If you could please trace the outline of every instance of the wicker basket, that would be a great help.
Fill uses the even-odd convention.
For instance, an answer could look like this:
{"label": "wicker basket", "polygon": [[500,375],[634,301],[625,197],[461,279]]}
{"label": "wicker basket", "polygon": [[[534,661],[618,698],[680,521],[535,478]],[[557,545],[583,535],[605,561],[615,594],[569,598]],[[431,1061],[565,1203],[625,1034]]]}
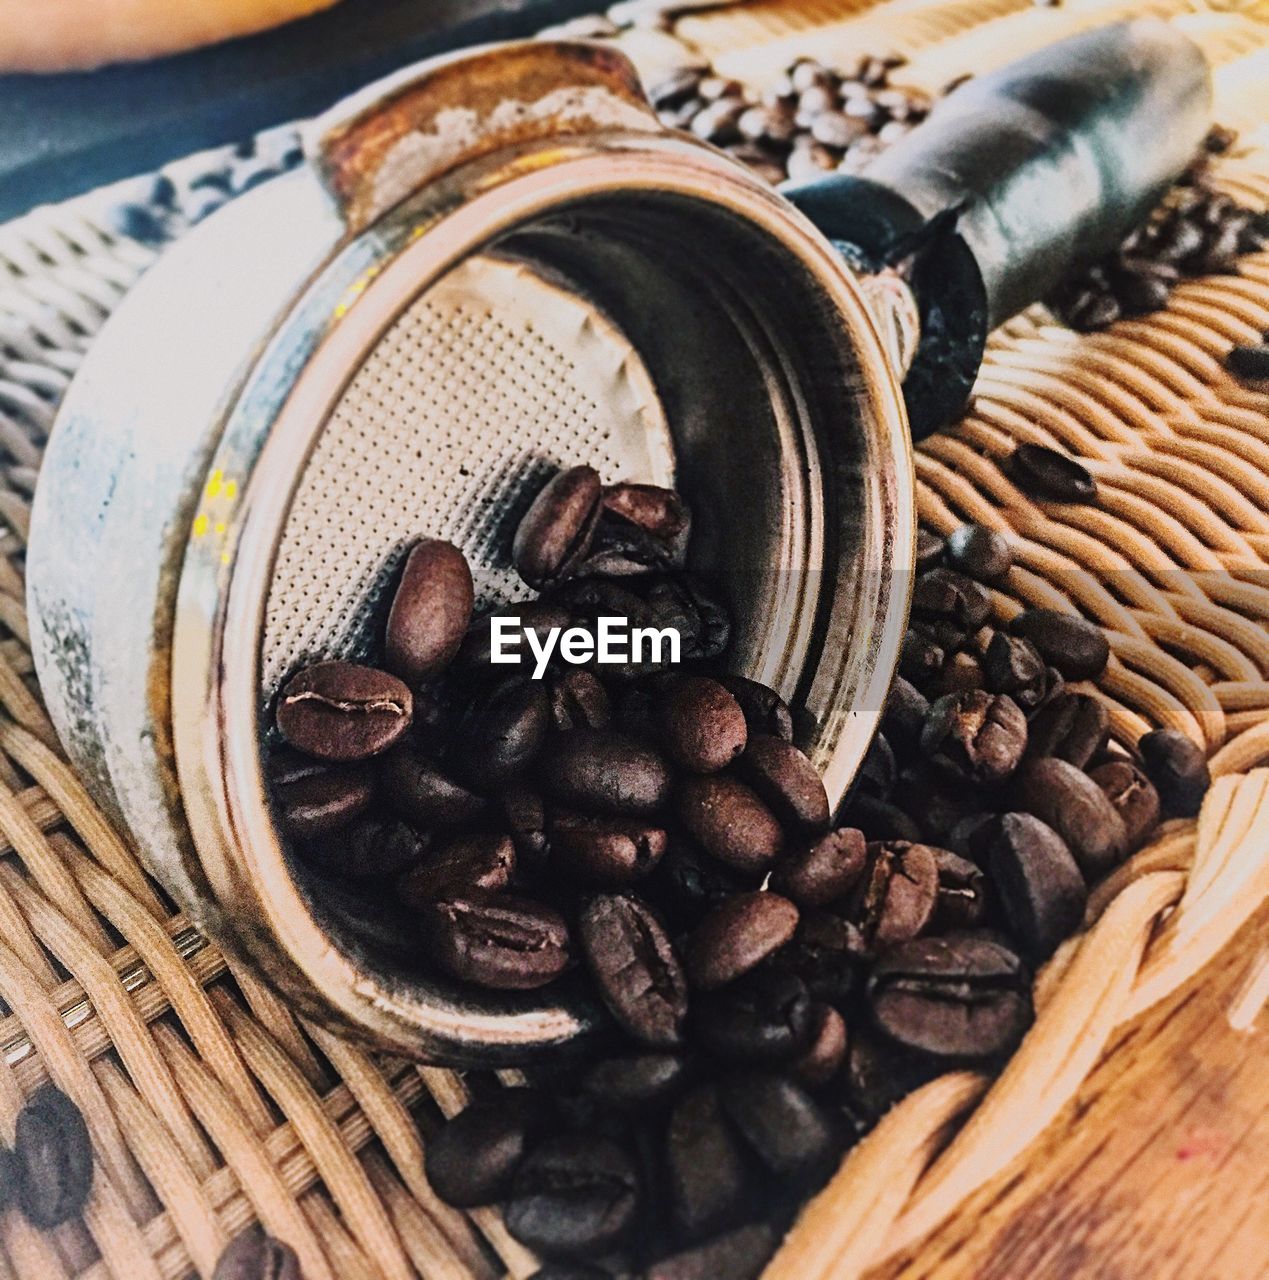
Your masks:
{"label": "wicker basket", "polygon": [[[119,214],[119,191],[37,213],[0,231],[0,993],[0,1137],[10,1141],[22,1098],[50,1077],[79,1103],[92,1133],[99,1169],[85,1219],[43,1236],[13,1212],[0,1217],[0,1280],[208,1277],[226,1241],[255,1220],[294,1245],[308,1280],[528,1276],[537,1265],[490,1210],[463,1214],[441,1205],[423,1178],[422,1136],[467,1097],[458,1074],[373,1054],[302,1022],[256,978],[232,965],[165,902],[62,759],[32,680],[21,573],[31,494],[56,404],[93,334],[182,218],[141,197]],[[916,463],[922,519],[941,531],[972,518],[1004,532],[1017,562],[994,600],[1002,620],[1030,603],[1084,612],[1109,629],[1114,657],[1098,685],[1117,736],[1130,741],[1151,726],[1175,726],[1207,744],[1216,781],[1197,822],[1174,822],[1095,893],[1084,934],[1066,944],[1040,976],[1036,1027],[997,1081],[960,1073],[939,1079],[894,1108],[808,1208],[766,1274],[772,1280],[851,1277],[911,1246],[1030,1143],[1072,1097],[1117,1027],[1165,997],[1214,956],[1269,895],[1269,682],[1269,398],[1237,385],[1222,369],[1223,352],[1269,330],[1269,254],[1245,259],[1241,274],[1186,283],[1164,313],[1081,338],[1036,308],[993,337],[972,412],[957,429],[924,443]],[[1075,0],[1058,9],[1033,9],[1023,0],[900,0],[870,11],[862,0],[760,1],[738,9],[683,17],[677,31],[730,73],[760,84],[802,51],[830,62],[854,51],[903,51],[909,80],[929,89],[1106,18],[1143,10],[1171,17],[1200,39],[1217,69],[1217,119],[1243,133],[1216,176],[1240,201],[1264,210],[1269,193],[1269,26],[1236,12],[1200,11],[1177,0],[1122,4]],[[1096,509],[1038,505],[1016,490],[997,463],[1021,440],[1061,445],[1087,462],[1104,495]],[[172,172],[178,187],[210,206],[294,160],[294,134],[282,129],[261,140],[254,154],[203,156]]]}

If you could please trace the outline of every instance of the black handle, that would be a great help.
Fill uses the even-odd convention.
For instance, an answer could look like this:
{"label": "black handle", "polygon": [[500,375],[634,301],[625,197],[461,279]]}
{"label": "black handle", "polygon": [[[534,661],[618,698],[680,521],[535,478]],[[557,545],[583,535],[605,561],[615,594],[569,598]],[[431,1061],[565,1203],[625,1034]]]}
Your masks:
{"label": "black handle", "polygon": [[835,175],[785,188],[785,194],[868,271],[911,251],[911,282],[922,316],[922,341],[904,387],[914,434],[919,438],[958,416],[969,394],[989,329],[1049,293],[1074,267],[1108,253],[1144,218],[1197,152],[1209,124],[1211,91],[1208,67],[1198,47],[1172,26],[1156,19],[1139,19],[1078,34],[987,75],[970,80],[937,105],[927,121],[877,159],[864,176]]}

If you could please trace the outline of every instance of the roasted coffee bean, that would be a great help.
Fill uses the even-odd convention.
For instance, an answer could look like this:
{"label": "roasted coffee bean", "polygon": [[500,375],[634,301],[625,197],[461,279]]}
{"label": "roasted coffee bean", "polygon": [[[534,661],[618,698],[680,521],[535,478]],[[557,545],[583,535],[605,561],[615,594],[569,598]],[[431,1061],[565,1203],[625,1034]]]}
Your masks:
{"label": "roasted coffee bean", "polygon": [[688,831],[708,853],[735,870],[744,873],[762,873],[772,865],[784,847],[783,831],[775,816],[750,788],[732,778],[720,775],[685,778],[679,788],[677,801],[679,817]]}
{"label": "roasted coffee bean", "polygon": [[573,667],[552,680],[549,693],[551,717],[554,727],[562,732],[580,728],[595,730],[608,730],[612,721],[612,707],[608,692],[600,681],[591,671]]}
{"label": "roasted coffee bean", "polygon": [[941,670],[946,660],[945,650],[930,638],[910,628],[905,634],[900,651],[899,671],[901,676],[918,688],[924,688]]}
{"label": "roasted coffee bean", "polygon": [[270,758],[270,780],[281,823],[288,836],[302,842],[329,835],[346,826],[369,807],[374,793],[374,773],[368,764],[357,764],[327,768],[315,762],[286,753],[284,759]]}
{"label": "roasted coffee bean", "polygon": [[509,1192],[514,1174],[532,1145],[549,1135],[555,1119],[543,1093],[523,1088],[507,1088],[473,1103],[442,1125],[425,1146],[425,1169],[429,1184],[446,1203],[456,1208],[469,1208],[495,1203]]}
{"label": "roasted coffee bean", "polygon": [[523,773],[541,751],[551,724],[551,710],[546,691],[540,681],[514,679],[496,686],[480,699],[461,728],[457,756],[465,777],[492,785],[504,784]]}
{"label": "roasted coffee bean", "polygon": [[1143,845],[1159,823],[1161,808],[1159,794],[1142,769],[1129,759],[1108,762],[1090,770],[1089,775],[1105,793],[1123,820],[1127,835],[1129,853]]}
{"label": "roasted coffee bean", "polygon": [[602,486],[597,472],[589,466],[578,466],[560,472],[539,492],[518,526],[512,548],[512,560],[521,577],[532,587],[541,589],[568,576],[589,550],[601,509]]}
{"label": "roasted coffee bean", "polygon": [[805,983],[810,996],[817,1001],[841,1004],[854,990],[861,967],[870,950],[863,935],[856,925],[829,911],[816,910],[804,913],[792,943],[779,959]]}
{"label": "roasted coffee bean", "polygon": [[345,661],[322,662],[301,671],[291,678],[280,693],[276,715],[279,730],[290,745],[307,754],[323,760],[343,762],[365,759],[385,751],[409,729],[412,716],[412,696],[408,687],[389,673]]}
{"label": "roasted coffee bean", "polygon": [[941,563],[948,546],[943,538],[927,529],[921,528],[917,532],[915,560],[918,572],[923,572]]}
{"label": "roasted coffee bean", "polygon": [[542,778],[546,793],[561,803],[588,812],[616,815],[642,816],[653,813],[664,805],[669,797],[671,781],[669,772],[661,757],[635,740],[620,734],[586,729],[578,729],[560,736],[544,764]]}
{"label": "roasted coffee bean", "polygon": [[983,655],[981,666],[986,688],[993,694],[1008,694],[1024,712],[1035,709],[1044,698],[1048,688],[1048,669],[1045,661],[1036,647],[1028,640],[995,632]]}
{"label": "roasted coffee bean", "polygon": [[593,886],[619,888],[640,880],[654,869],[667,848],[668,838],[665,829],[637,819],[594,818],[560,811],[552,817],[550,827],[550,845],[552,864],[570,876]]}
{"label": "roasted coffee bean", "polygon": [[1047,500],[1077,503],[1093,503],[1097,496],[1096,482],[1086,468],[1075,459],[1048,447],[1024,442],[1015,449],[1009,460],[1009,468],[1015,482],[1026,494]]}
{"label": "roasted coffee bean", "polygon": [[970,814],[955,825],[947,838],[947,846],[949,850],[981,866],[985,864],[988,846],[996,831],[1000,815],[988,812]]}
{"label": "roasted coffee bean", "polygon": [[825,906],[844,897],[860,879],[867,862],[865,837],[861,831],[851,828],[840,828],[812,841],[807,847],[794,852],[782,860],[772,875],[770,888],[802,907]]}
{"label": "roasted coffee bean", "polygon": [[518,1241],[544,1254],[567,1257],[601,1254],[621,1240],[635,1223],[640,1203],[640,1188],[636,1165],[624,1149],[610,1140],[581,1133],[569,1133],[550,1138],[530,1151],[517,1169],[503,1215],[508,1229]]}
{"label": "roasted coffee bean", "polygon": [[947,849],[935,848],[933,852],[938,872],[937,902],[933,924],[940,932],[969,928],[981,922],[986,910],[985,882],[981,871],[975,863]]}
{"label": "roasted coffee bean", "polygon": [[866,1026],[851,1028],[848,1052],[841,1077],[843,1097],[847,1114],[855,1119],[857,1129],[868,1129],[896,1103],[943,1070],[938,1060],[912,1053],[879,1035]]}
{"label": "roasted coffee bean", "polygon": [[666,854],[642,888],[642,893],[664,910],[677,929],[692,928],[715,906],[750,887],[753,876],[741,876],[702,850],[679,831],[671,836]]}
{"label": "roasted coffee bean", "polygon": [[922,751],[937,768],[950,776],[983,785],[994,785],[1010,777],[1022,759],[1027,740],[1027,721],[1018,705],[1007,695],[992,695],[981,689],[944,695],[933,704],[921,736]]}
{"label": "roasted coffee bean", "polygon": [[1099,878],[1120,862],[1128,852],[1128,836],[1123,820],[1099,786],[1084,773],[1064,761],[1049,757],[1026,761],[1016,779],[1013,800],[1017,810],[1030,813],[1055,830],[1069,848],[1085,877],[1091,880]]}
{"label": "roasted coffee bean", "polygon": [[602,1059],[587,1071],[583,1083],[584,1090],[602,1104],[632,1111],[639,1111],[663,1105],[679,1093],[689,1074],[688,1062],[682,1057],[672,1053],[647,1053],[637,1055]]}
{"label": "roasted coffee bean", "polygon": [[927,638],[944,651],[945,662],[967,644],[971,633],[970,629],[948,618],[924,617],[912,617],[910,629]]}
{"label": "roasted coffee bean", "polygon": [[877,733],[859,770],[856,785],[860,791],[883,800],[889,797],[898,775],[898,767],[895,755],[883,733]]}
{"label": "roasted coffee bean", "polygon": [[540,793],[525,784],[518,783],[508,787],[501,797],[501,809],[506,828],[512,840],[520,869],[530,871],[539,870],[547,852],[547,837],[545,808]]}
{"label": "roasted coffee bean", "polygon": [[794,973],[780,968],[762,968],[702,997],[694,1008],[694,1037],[701,1047],[717,1057],[733,1061],[773,1063],[790,1061],[806,1049],[812,1030],[812,1007],[807,987]]}
{"label": "roasted coffee bean", "polygon": [[384,654],[386,668],[413,686],[439,673],[454,659],[471,623],[474,600],[472,575],[463,553],[450,543],[435,539],[423,539],[408,554],[387,620]]}
{"label": "roasted coffee bean", "polygon": [[508,990],[534,990],[557,978],[570,963],[569,929],[562,916],[554,909],[531,900],[503,895],[494,898],[448,897],[422,907],[423,943],[434,962],[452,977],[484,987]]}
{"label": "roasted coffee bean", "polygon": [[918,746],[920,736],[930,705],[928,699],[908,680],[901,676],[897,676],[888,694],[882,725],[887,740],[900,755],[910,755]]}
{"label": "roasted coffee bean", "polygon": [[354,879],[395,875],[420,862],[427,855],[431,838],[389,815],[364,814],[342,831],[320,838],[304,848],[305,861],[338,875]]}
{"label": "roasted coffee bean", "polygon": [[672,1114],[666,1136],[666,1177],[674,1218],[690,1236],[700,1236],[731,1224],[744,1208],[748,1190],[745,1155],[735,1132],[724,1115],[715,1085],[700,1086],[680,1100]]}
{"label": "roasted coffee bean", "polygon": [[798,1084],[786,1076],[755,1070],[729,1076],[720,1083],[720,1098],[725,1111],[743,1139],[770,1172],[780,1178],[814,1180],[831,1170],[839,1150],[839,1135],[827,1112]]}
{"label": "roasted coffee bean", "polygon": [[579,941],[592,976],[605,1005],[626,1032],[644,1044],[666,1048],[679,1044],[688,1004],[687,982],[681,963],[659,921],[641,900],[626,895],[605,895],[594,898],[582,911],[578,923]]}
{"label": "roasted coffee bean", "polygon": [[773,735],[752,735],[736,764],[737,773],[759,797],[779,820],[794,828],[809,831],[821,830],[828,825],[830,808],[823,781],[807,757],[796,747]]}
{"label": "roasted coffee bean", "polygon": [[1105,745],[1109,735],[1109,717],[1104,702],[1090,695],[1063,689],[1037,710],[1029,723],[1027,754],[1039,757],[1050,756],[1064,760],[1082,770]]}
{"label": "roasted coffee bean", "polygon": [[894,1041],[910,1049],[944,1059],[971,1061],[998,1057],[1013,1050],[1033,1019],[1029,977],[1020,959],[1001,944],[973,935],[951,935],[939,938],[911,940],[890,950],[877,962],[868,981],[867,996],[875,1024]]}
{"label": "roasted coffee bean", "polygon": [[982,583],[993,584],[1002,580],[1012,567],[1012,555],[1008,543],[1001,534],[982,525],[968,524],[955,529],[947,541],[947,555],[952,567]]}
{"label": "roasted coffee bean", "polygon": [[1145,772],[1158,791],[1163,811],[1168,816],[1196,816],[1212,780],[1206,759],[1200,747],[1185,735],[1176,730],[1156,730],[1143,736],[1138,744]]}
{"label": "roasted coffee bean", "polygon": [[298,1256],[289,1245],[265,1233],[258,1227],[253,1227],[237,1235],[222,1252],[212,1274],[212,1280],[303,1280]]}
{"label": "roasted coffee bean", "polygon": [[849,919],[859,927],[866,941],[879,949],[917,937],[930,927],[938,904],[939,880],[935,851],[928,846],[895,841],[867,845],[868,865],[853,894],[848,913]]}
{"label": "roasted coffee bean", "polygon": [[1009,629],[1012,634],[1031,641],[1046,661],[1057,669],[1068,680],[1094,679],[1102,673],[1109,659],[1109,643],[1101,629],[1079,616],[1054,610],[1036,608],[1023,611],[1012,619]]}
{"label": "roasted coffee bean", "polygon": [[703,676],[686,676],[674,682],[666,693],[660,709],[665,750],[673,762],[694,773],[715,773],[734,761],[745,750],[748,734],[744,713],[734,696],[718,681]]}
{"label": "roasted coffee bean", "polygon": [[830,1004],[816,1003],[810,1007],[810,1029],[807,1046],[789,1068],[791,1072],[805,1087],[817,1088],[826,1084],[834,1078],[841,1068],[848,1049],[848,1034],[845,1021],[840,1013]]}
{"label": "roasted coffee bean", "polygon": [[600,519],[589,550],[573,571],[578,576],[618,578],[677,568],[681,562],[677,548],[624,521]]}
{"label": "roasted coffee bean", "polygon": [[413,744],[406,742],[400,744],[383,758],[380,771],[382,793],[389,806],[407,822],[420,829],[459,826],[480,817],[487,807],[486,800],[453,780],[444,773]]}
{"label": "roasted coffee bean", "polygon": [[704,991],[713,990],[732,982],[756,967],[790,941],[797,927],[799,917],[798,908],[789,899],[768,891],[737,894],[713,910],[692,933],[686,948],[686,967],[693,986]]}
{"label": "roasted coffee bean", "polygon": [[1067,845],[1053,829],[1030,814],[1008,813],[998,820],[987,846],[986,862],[994,889],[1012,935],[1034,963],[1045,961],[1065,938],[1074,932],[1082,923],[1087,897],[1084,879]]}
{"label": "roasted coffee bean", "polygon": [[859,828],[868,840],[902,840],[917,843],[922,840],[923,831],[913,818],[893,803],[880,801],[865,794],[856,794],[851,800],[845,818]]}
{"label": "roasted coffee bean", "polygon": [[946,620],[966,632],[974,632],[985,623],[991,611],[991,596],[985,587],[965,575],[950,568],[937,567],[919,575],[915,584],[912,601],[913,612],[918,618]]}
{"label": "roasted coffee bean", "polygon": [[775,691],[760,683],[737,675],[725,674],[718,677],[719,682],[731,693],[741,708],[750,734],[769,734],[787,742],[792,740],[793,732],[792,717],[789,707]]}
{"label": "roasted coffee bean", "polygon": [[602,501],[604,510],[668,544],[673,544],[685,538],[690,530],[690,514],[685,502],[674,490],[647,484],[621,483],[604,488]]}
{"label": "roasted coffee bean", "polygon": [[643,1272],[643,1280],[757,1280],[776,1247],[777,1239],[771,1227],[764,1223],[755,1223],[740,1228],[655,1262]]}
{"label": "roasted coffee bean", "polygon": [[1269,379],[1269,345],[1262,344],[1255,346],[1236,346],[1229,351],[1225,359],[1226,366],[1234,376],[1247,381],[1259,381]]}
{"label": "roasted coffee bean", "polygon": [[15,1126],[14,1156],[18,1202],[29,1221],[40,1230],[49,1230],[82,1213],[92,1186],[94,1170],[92,1144],[84,1118],[73,1100],[49,1082],[32,1094],[18,1114]]}
{"label": "roasted coffee bean", "polygon": [[899,779],[892,799],[901,809],[915,817],[924,842],[945,846],[953,828],[965,818],[981,811],[983,800],[976,788],[936,768],[928,762],[922,761],[904,770]]}
{"label": "roasted coffee bean", "polygon": [[515,872],[516,862],[514,846],[510,837],[493,833],[473,833],[453,838],[401,878],[396,884],[396,895],[404,905],[417,908],[441,899],[468,894],[493,894],[507,888]]}
{"label": "roasted coffee bean", "polygon": [[984,689],[988,683],[981,660],[973,653],[963,651],[952,654],[946,661],[942,669],[929,685],[930,696],[936,698],[952,693],[970,692]]}

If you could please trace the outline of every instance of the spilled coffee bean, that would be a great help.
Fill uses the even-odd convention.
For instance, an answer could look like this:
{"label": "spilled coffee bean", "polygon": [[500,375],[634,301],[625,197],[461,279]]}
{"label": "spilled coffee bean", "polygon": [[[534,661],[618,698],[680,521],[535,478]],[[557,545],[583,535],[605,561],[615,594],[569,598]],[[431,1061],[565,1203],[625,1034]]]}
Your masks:
{"label": "spilled coffee bean", "polygon": [[44,1084],[25,1102],[16,1119],[13,1158],[18,1203],[30,1223],[47,1231],[81,1214],[92,1188],[94,1168],[92,1144],[84,1117],[72,1099],[52,1084]]}
{"label": "spilled coffee bean", "polygon": [[255,1227],[236,1236],[220,1255],[212,1275],[212,1280],[303,1280],[298,1256],[290,1246]]}
{"label": "spilled coffee bean", "polygon": [[1075,459],[1044,446],[1026,443],[1018,446],[1009,459],[1009,471],[1016,483],[1025,493],[1043,500],[1073,503],[1091,503],[1096,501],[1097,491],[1096,482],[1086,468]]}

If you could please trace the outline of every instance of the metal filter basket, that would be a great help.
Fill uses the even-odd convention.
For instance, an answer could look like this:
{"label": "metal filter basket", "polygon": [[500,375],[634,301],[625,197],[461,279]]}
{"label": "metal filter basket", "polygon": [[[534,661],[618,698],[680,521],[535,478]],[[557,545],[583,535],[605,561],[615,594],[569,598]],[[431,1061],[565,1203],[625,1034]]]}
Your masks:
{"label": "metal filter basket", "polygon": [[[578,1043],[602,1024],[581,995],[567,991],[552,1001],[462,993],[365,943],[367,927],[312,880],[277,832],[263,777],[263,748],[273,693],[289,672],[318,657],[366,655],[373,647],[376,606],[408,544],[422,535],[450,538],[467,552],[483,602],[517,594],[506,556],[514,523],[551,467],[589,461],[605,476],[677,484],[697,514],[691,566],[711,576],[735,610],[734,666],[775,686],[800,709],[803,745],[839,802],[869,746],[897,660],[914,552],[914,499],[901,372],[914,359],[909,385],[940,380],[943,316],[957,306],[967,335],[944,382],[967,388],[998,299],[1017,303],[1018,276],[986,266],[992,253],[1023,263],[1033,297],[1078,247],[1017,241],[1001,211],[1020,207],[1016,189],[978,200],[917,178],[939,146],[937,127],[888,186],[845,178],[842,190],[794,193],[817,218],[876,279],[860,279],[811,220],[723,155],[658,125],[626,61],[597,45],[532,43],[482,50],[413,69],[343,104],[309,133],[309,165],[234,202],[176,245],[144,278],[99,337],[66,399],[44,462],[27,566],[35,658],[50,713],[71,757],[179,904],[221,945],[254,964],[298,1007],[402,1052],[457,1063],[504,1064]],[[1206,73],[1192,45],[1152,29],[1131,37],[1130,96],[1117,104],[1157,137],[1090,192],[1102,238],[1118,235],[1187,159],[1204,123]],[[885,244],[934,225],[954,205],[966,210],[934,262],[904,278],[883,268]],[[1050,111],[1033,147],[1074,122]],[[1181,124],[1159,128],[1157,94]],[[1091,160],[1076,146],[1068,163],[1084,174]]]}

